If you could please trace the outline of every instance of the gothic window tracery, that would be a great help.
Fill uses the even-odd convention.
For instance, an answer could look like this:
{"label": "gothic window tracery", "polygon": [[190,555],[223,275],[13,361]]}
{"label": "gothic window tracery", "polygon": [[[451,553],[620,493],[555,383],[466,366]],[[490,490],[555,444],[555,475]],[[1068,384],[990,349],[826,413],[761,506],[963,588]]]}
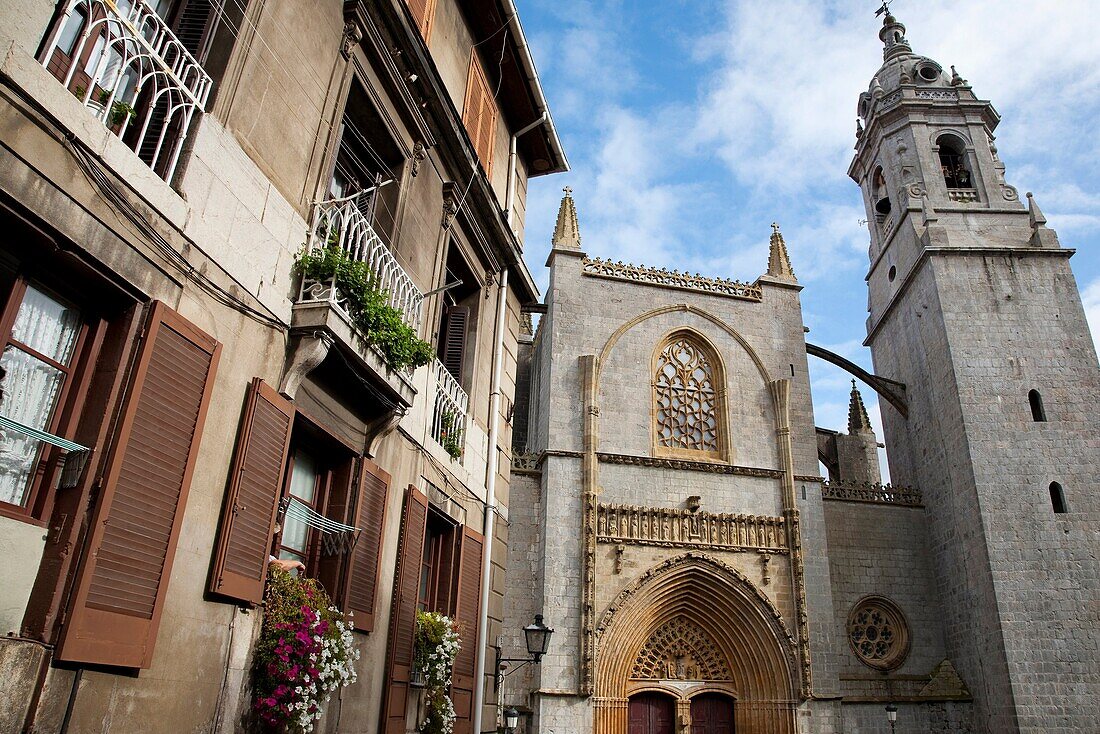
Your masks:
{"label": "gothic window tracery", "polygon": [[713,456],[720,456],[721,435],[718,381],[716,377],[716,361],[709,350],[689,334],[677,334],[668,340],[658,356],[654,384],[656,443],[659,448],[704,452]]}
{"label": "gothic window tracery", "polygon": [[682,616],[678,616],[660,626],[638,653],[630,678],[644,680],[684,680],[727,681],[733,679],[729,667],[721,655],[717,646],[708,634],[697,625]]}
{"label": "gothic window tracery", "polygon": [[873,596],[862,599],[853,609],[848,618],[847,630],[849,643],[857,658],[870,667],[882,670],[888,670],[898,667],[904,662],[909,650],[909,631],[905,618],[896,604],[886,598]]}

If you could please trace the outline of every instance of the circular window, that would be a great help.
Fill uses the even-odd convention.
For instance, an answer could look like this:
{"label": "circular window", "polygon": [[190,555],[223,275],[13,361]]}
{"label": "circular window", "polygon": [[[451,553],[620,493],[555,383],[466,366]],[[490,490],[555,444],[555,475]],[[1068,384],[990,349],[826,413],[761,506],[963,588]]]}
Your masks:
{"label": "circular window", "polygon": [[924,82],[933,82],[939,79],[942,70],[937,66],[932,64],[923,64],[917,70],[917,74]]}
{"label": "circular window", "polygon": [[908,653],[910,641],[908,627],[903,614],[896,604],[884,597],[870,596],[863,599],[854,607],[848,619],[847,630],[849,644],[860,661],[869,666],[881,670],[889,670],[902,665]]}
{"label": "circular window", "polygon": [[896,274],[896,266],[891,265],[888,271],[888,279],[891,283],[895,280]]}

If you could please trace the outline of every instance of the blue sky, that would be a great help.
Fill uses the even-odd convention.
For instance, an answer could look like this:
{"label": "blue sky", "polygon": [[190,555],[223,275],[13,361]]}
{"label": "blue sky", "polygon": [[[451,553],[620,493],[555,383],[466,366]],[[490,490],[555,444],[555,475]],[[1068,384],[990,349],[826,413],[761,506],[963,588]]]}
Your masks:
{"label": "blue sky", "polygon": [[[572,171],[530,182],[526,239],[527,258],[542,288],[546,283],[545,259],[562,186],[573,186],[584,247],[590,255],[751,281],[765,270],[771,221],[780,222],[800,282],[808,339],[870,368],[870,354],[864,347],[868,234],[859,189],[845,174],[853,152],[856,100],[882,61],[875,1],[814,0],[516,0]],[[1064,246],[1078,249],[1071,262],[1095,333],[1100,333],[1100,54],[1092,23],[1100,8],[1089,0],[895,1],[892,6],[916,52],[957,67],[981,98],[990,99],[1004,118],[995,135],[1009,184],[1032,192]],[[814,358],[810,360],[817,425],[844,429],[850,383],[847,374]],[[862,390],[878,427],[877,403],[871,390]]]}

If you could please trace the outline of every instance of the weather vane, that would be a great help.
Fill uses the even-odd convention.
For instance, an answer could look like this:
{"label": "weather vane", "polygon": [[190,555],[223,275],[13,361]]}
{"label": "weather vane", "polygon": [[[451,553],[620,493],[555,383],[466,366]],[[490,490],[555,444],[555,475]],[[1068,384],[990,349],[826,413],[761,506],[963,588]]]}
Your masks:
{"label": "weather vane", "polygon": [[876,11],[875,15],[876,17],[880,16],[884,14],[889,14],[890,11],[889,4],[892,0],[884,0],[880,8]]}

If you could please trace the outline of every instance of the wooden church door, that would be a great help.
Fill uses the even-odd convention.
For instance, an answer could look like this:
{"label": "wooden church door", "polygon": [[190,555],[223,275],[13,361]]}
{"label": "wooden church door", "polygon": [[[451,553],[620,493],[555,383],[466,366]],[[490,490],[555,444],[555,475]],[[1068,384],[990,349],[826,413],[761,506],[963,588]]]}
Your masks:
{"label": "wooden church door", "polygon": [[674,702],[671,697],[657,693],[643,693],[631,697],[629,703],[629,734],[673,734],[674,728]]}
{"label": "wooden church door", "polygon": [[691,734],[734,734],[734,717],[733,702],[729,697],[719,694],[704,694],[694,697],[691,701],[690,707],[692,724],[691,729]]}

